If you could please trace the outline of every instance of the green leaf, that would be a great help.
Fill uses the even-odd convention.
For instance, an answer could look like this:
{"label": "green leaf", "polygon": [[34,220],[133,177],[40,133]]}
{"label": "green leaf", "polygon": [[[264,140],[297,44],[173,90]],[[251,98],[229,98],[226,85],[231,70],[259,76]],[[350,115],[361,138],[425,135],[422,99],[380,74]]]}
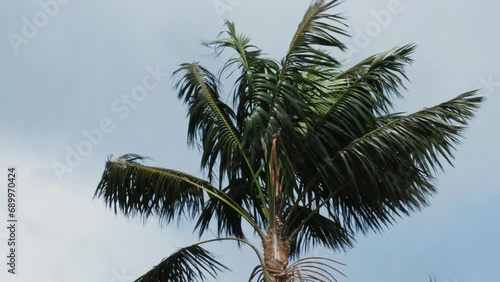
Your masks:
{"label": "green leaf", "polygon": [[204,194],[200,186],[210,190],[214,190],[209,182],[176,170],[146,166],[135,161],[143,158],[137,155],[126,155],[114,161],[110,160],[107,163],[94,197],[102,197],[110,208],[114,208],[115,213],[119,210],[128,216],[140,215],[145,219],[151,216],[155,216],[164,221],[169,222],[176,218],[180,220],[182,215],[191,219],[200,212],[204,203]]}
{"label": "green leaf", "polygon": [[179,91],[178,97],[188,104],[189,127],[188,128],[188,140],[191,145],[197,141],[202,150],[202,156],[201,167],[208,169],[209,182],[213,179],[215,173],[214,170],[217,160],[220,162],[218,174],[218,179],[223,179],[225,173],[234,173],[227,169],[232,160],[234,155],[241,155],[241,145],[238,132],[233,123],[234,113],[232,109],[220,100],[219,91],[219,83],[215,76],[207,70],[195,63],[191,64],[184,64],[173,74],[180,77],[176,84]]}
{"label": "green leaf", "polygon": [[182,248],[172,254],[135,281],[136,282],[155,282],[159,281],[170,282],[184,282],[205,281],[207,274],[213,278],[217,278],[219,272],[229,269],[217,261],[212,253],[195,244],[184,248]]}
{"label": "green leaf", "polygon": [[353,234],[343,227],[339,219],[333,220],[320,214],[319,212],[303,206],[297,206],[293,207],[289,207],[285,212],[286,226],[287,230],[286,234],[291,240],[290,257],[299,257],[302,252],[306,252],[310,248],[318,247],[320,248],[325,247],[331,250],[343,250],[352,247],[354,241]]}

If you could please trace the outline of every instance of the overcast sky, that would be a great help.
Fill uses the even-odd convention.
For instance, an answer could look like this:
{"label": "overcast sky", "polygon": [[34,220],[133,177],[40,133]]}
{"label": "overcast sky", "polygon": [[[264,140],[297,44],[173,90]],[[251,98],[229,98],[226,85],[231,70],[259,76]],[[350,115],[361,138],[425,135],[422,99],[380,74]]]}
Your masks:
{"label": "overcast sky", "polygon": [[[131,282],[177,248],[197,242],[188,223],[160,228],[154,219],[143,224],[138,220],[128,220],[104,207],[103,200],[92,198],[108,155],[136,153],[152,157],[151,165],[169,167],[199,175],[199,153],[186,146],[186,110],[176,98],[170,75],[182,62],[200,61],[215,72],[222,63],[199,43],[215,38],[222,29],[222,17],[235,21],[238,30],[250,36],[254,43],[276,59],[280,59],[310,1],[191,0],[185,1],[152,0],[142,1],[121,0],[97,1],[56,0],[0,2],[0,154],[2,186],[0,197],[0,226],[6,226],[6,167],[16,165],[18,172],[18,275],[7,274],[7,228],[0,228],[0,281],[88,282]],[[488,0],[470,1],[437,0],[433,1],[387,0],[358,1],[348,0],[332,12],[344,12],[354,38],[347,40],[352,52],[344,56],[346,64],[352,64],[372,54],[411,42],[418,44],[414,63],[408,71],[411,81],[397,110],[413,111],[436,104],[468,90],[479,88],[488,99],[473,122],[456,154],[455,166],[439,176],[439,192],[424,211],[402,219],[381,234],[359,235],[357,245],[346,253],[312,252],[347,263],[341,270],[349,276],[339,281],[424,282],[433,274],[439,282],[499,281],[500,225],[499,149],[498,109],[500,105],[499,37],[498,33],[500,4]],[[250,251],[236,249],[232,244],[217,244],[211,247],[234,272],[223,273],[217,281],[245,281],[257,261]]]}

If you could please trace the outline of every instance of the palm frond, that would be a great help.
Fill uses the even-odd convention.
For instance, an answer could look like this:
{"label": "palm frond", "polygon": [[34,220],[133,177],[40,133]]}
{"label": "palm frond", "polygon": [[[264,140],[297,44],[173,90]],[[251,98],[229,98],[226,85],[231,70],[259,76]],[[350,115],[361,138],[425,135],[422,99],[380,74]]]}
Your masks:
{"label": "palm frond", "polygon": [[337,67],[340,63],[328,54],[328,53],[320,48],[333,47],[344,51],[347,47],[335,36],[349,36],[344,29],[347,26],[342,22],[346,19],[339,14],[332,14],[327,11],[340,4],[338,0],[328,1],[320,0],[313,3],[306,12],[302,20],[299,24],[297,30],[292,39],[286,56],[283,61],[283,65],[286,70],[290,66],[299,67],[299,70],[304,71],[311,70],[303,67],[313,65],[319,65],[331,67]]}
{"label": "palm frond", "polygon": [[236,52],[236,56],[232,56],[224,65],[219,72],[221,75],[228,71],[230,72],[228,76],[235,70],[240,69],[244,74],[245,70],[249,70],[260,57],[262,55],[262,51],[256,46],[250,44],[250,38],[245,35],[237,33],[234,23],[230,21],[226,21],[227,31],[221,33],[219,36],[224,34],[228,36],[208,43],[206,45],[214,48],[217,56],[219,56],[226,48],[231,49]]}
{"label": "palm frond", "polygon": [[261,229],[248,212],[223,191],[216,188],[206,181],[182,172],[170,169],[146,166],[122,157],[115,161],[108,161],[101,180],[96,190],[94,197],[102,197],[110,208],[114,208],[115,214],[120,210],[127,216],[141,215],[144,219],[154,216],[168,223],[175,218],[179,220],[184,216],[189,219],[195,218],[202,210],[205,203],[204,198],[204,191],[211,197],[217,198],[250,224],[261,235]]}
{"label": "palm frond", "polygon": [[[340,35],[346,35],[342,28],[342,16],[327,14],[327,10],[337,5],[338,1],[316,1],[310,7],[298,27],[288,51],[281,63],[281,68],[263,68],[264,72],[252,75],[253,91],[250,110],[245,123],[243,132],[244,140],[251,140],[250,145],[270,148],[273,136],[280,134],[292,144],[300,142],[300,129],[303,123],[309,123],[308,117],[312,114],[310,93],[304,92],[305,87],[317,94],[321,94],[324,88],[315,77],[326,77],[331,69],[336,67],[340,64],[325,51],[320,48],[327,47],[335,47],[343,50],[344,46],[335,36]],[[285,151],[280,157],[283,163],[288,163],[287,157],[289,152]],[[293,175],[292,171],[284,169],[283,174]],[[266,158],[261,151],[259,158]],[[314,78],[306,74],[314,74]]]}
{"label": "palm frond", "polygon": [[253,270],[249,278],[248,282],[253,282],[251,281],[258,282],[265,282],[265,273],[263,268],[261,264],[258,264]]}
{"label": "palm frond", "polygon": [[305,282],[339,282],[333,273],[337,273],[345,277],[347,276],[335,267],[332,265],[340,265],[345,266],[345,264],[339,262],[328,258],[318,257],[307,257],[296,261],[288,266],[287,270],[287,274],[291,277],[290,281]]}
{"label": "palm frond", "polygon": [[[398,90],[403,86],[402,79],[406,77],[404,70],[404,66],[412,61],[410,56],[414,50],[415,45],[408,45],[371,57],[342,73],[332,73],[333,79],[321,81],[328,89],[323,96],[315,98],[312,106],[315,114],[308,117],[311,121],[309,126],[303,128],[305,141],[297,145],[303,144],[307,147],[299,148],[288,148],[290,152],[299,152],[306,151],[311,154],[311,158],[303,162],[307,162],[328,155],[344,147],[351,141],[372,130],[376,125],[377,115],[385,114],[392,104],[391,95],[399,96]],[[300,160],[304,158],[296,158]]]}
{"label": "palm frond", "polygon": [[[230,57],[221,69],[219,74],[230,72],[228,76],[238,69],[240,73],[236,79],[233,94],[233,101],[237,107],[237,113],[236,118],[239,130],[243,133],[244,127],[248,129],[251,127],[245,127],[245,121],[251,116],[255,106],[264,106],[270,96],[268,94],[273,85],[269,75],[276,74],[279,68],[278,64],[275,60],[263,57],[262,50],[251,44],[249,37],[242,34],[237,34],[234,22],[226,21],[227,31],[223,33],[227,36],[209,43],[208,46],[213,46],[218,54],[227,49],[233,50],[236,54]],[[254,127],[263,126],[265,122],[262,120],[253,120]],[[244,143],[250,138],[244,138],[249,133],[244,131],[242,142]]]}
{"label": "palm frond", "polygon": [[[217,198],[211,197],[205,204],[194,229],[199,229],[199,236],[201,237],[208,229],[212,220],[216,219],[217,223],[217,236],[225,235],[234,236],[238,238],[243,238],[245,237],[242,226],[242,218],[239,213],[224,202]],[[231,181],[227,187],[223,189],[223,192],[237,204],[242,207],[252,208],[253,207],[250,190],[248,182],[242,179],[236,179]]]}
{"label": "palm frond", "polygon": [[285,216],[287,231],[287,237],[291,239],[290,257],[299,257],[301,253],[306,251],[311,247],[325,247],[331,250],[343,250],[352,246],[354,241],[353,234],[342,226],[341,222],[337,219],[333,220],[320,214],[319,212],[302,206],[289,207],[285,212]]}
{"label": "palm frond", "polygon": [[115,214],[119,210],[128,216],[140,215],[145,219],[151,216],[155,216],[168,223],[176,217],[180,220],[182,215],[192,219],[202,210],[204,202],[204,195],[202,187],[209,190],[215,190],[209,182],[179,171],[169,169],[147,166],[135,162],[144,158],[137,155],[125,155],[115,160],[108,160],[94,196],[103,198],[107,206],[114,208]]}
{"label": "palm frond", "polygon": [[[372,109],[376,114],[387,113],[392,105],[392,97],[401,98],[400,90],[405,89],[404,82],[408,80],[405,68],[413,62],[412,56],[416,48],[416,44],[407,44],[367,58],[357,64],[335,76],[334,82],[344,82],[347,86],[345,92],[340,92],[332,91],[328,93],[338,97],[339,94],[343,96],[350,95],[352,89],[361,89],[374,100],[377,102],[373,105],[377,106]],[[334,105],[331,109],[335,109]]]}
{"label": "palm frond", "polygon": [[[462,94],[451,100],[406,116],[391,115],[381,119],[384,123],[337,152],[325,165],[324,171],[332,180],[331,200],[326,206],[334,218],[344,218],[348,226],[354,224],[355,228],[364,231],[368,229],[379,230],[394,221],[393,216],[399,216],[421,208],[427,204],[427,197],[435,191],[433,176],[443,168],[442,159],[450,163],[453,158],[454,145],[458,143],[468,121],[472,118],[482,99],[473,91]],[[341,187],[340,182],[348,185],[342,189],[335,189]]]}
{"label": "palm frond", "polygon": [[235,115],[232,109],[220,100],[219,87],[219,82],[216,77],[207,70],[194,62],[193,64],[182,64],[180,68],[173,73],[180,77],[175,85],[178,90],[178,95],[179,99],[183,99],[188,106],[189,125],[188,128],[188,140],[190,144],[198,143],[202,150],[201,167],[208,170],[209,181],[212,181],[215,174],[214,167],[218,160],[220,164],[217,173],[220,183],[226,173],[234,173],[229,168],[234,156],[241,154],[241,145],[238,132],[233,122]]}
{"label": "palm frond", "polygon": [[160,281],[169,282],[182,282],[205,281],[207,274],[213,278],[217,278],[219,272],[229,269],[219,262],[216,259],[213,254],[196,244],[183,248],[182,248],[172,254],[135,281],[136,282],[156,282]]}
{"label": "palm frond", "polygon": [[[260,141],[261,134],[261,130],[267,122],[269,118],[263,109],[270,96],[268,88],[273,86],[263,74],[276,73],[278,68],[278,63],[271,59],[262,57],[262,51],[255,46],[250,44],[250,38],[244,35],[237,33],[233,22],[226,21],[227,30],[221,34],[227,36],[206,44],[213,47],[218,55],[227,49],[236,53],[231,56],[221,69],[219,73],[222,75],[228,72],[230,76],[234,71],[239,71],[233,91],[233,102],[236,112],[236,127],[240,135],[242,150],[244,152],[242,156],[234,155],[229,169],[236,171],[232,176],[239,174],[241,178],[246,179],[251,183],[256,184],[257,179],[263,175],[258,173],[260,168],[258,164],[263,160]],[[261,187],[253,192],[261,193]],[[232,181],[233,177],[227,180]]]}
{"label": "palm frond", "polygon": [[[380,114],[384,114],[391,106],[391,98],[399,96],[398,89],[404,88],[403,81],[406,77],[404,70],[405,65],[412,62],[411,56],[416,46],[410,44],[371,57],[343,72],[333,71],[330,79],[319,78],[320,83],[327,88],[323,95],[314,97],[310,106],[312,110],[308,118],[309,122],[302,125],[302,140],[298,142],[286,142],[286,150],[291,156],[295,172],[301,184],[297,192],[303,204],[314,202],[318,206],[323,199],[332,193],[324,191],[332,187],[330,191],[342,188],[351,188],[343,180],[331,181],[335,174],[348,173],[338,169],[334,164],[330,164],[330,170],[325,170],[325,163],[329,162],[327,158],[349,145],[352,141],[366,134],[376,128],[379,124]],[[393,172],[394,176],[398,172]]]}
{"label": "palm frond", "polygon": [[[282,69],[280,70],[276,79],[276,90],[272,105],[280,104],[280,99],[284,100],[287,105],[285,108],[288,112],[288,116],[297,118],[303,122],[307,120],[309,112],[307,110],[311,104],[311,97],[307,94],[315,93],[322,95],[325,87],[316,79],[311,79],[310,74],[314,77],[326,78],[330,77],[331,71],[337,69],[341,64],[324,49],[333,47],[341,50],[345,50],[345,46],[336,36],[349,36],[344,29],[346,25],[342,22],[345,20],[340,14],[331,14],[326,11],[338,5],[339,1],[336,0],[330,1],[319,0],[314,2],[306,12],[295,33],[290,44],[288,52],[282,60]],[[282,123],[287,124],[288,120],[284,118],[283,112],[280,108],[276,114],[276,119]],[[309,88],[310,92],[303,92],[303,88]],[[284,129],[291,137],[291,133]]]}

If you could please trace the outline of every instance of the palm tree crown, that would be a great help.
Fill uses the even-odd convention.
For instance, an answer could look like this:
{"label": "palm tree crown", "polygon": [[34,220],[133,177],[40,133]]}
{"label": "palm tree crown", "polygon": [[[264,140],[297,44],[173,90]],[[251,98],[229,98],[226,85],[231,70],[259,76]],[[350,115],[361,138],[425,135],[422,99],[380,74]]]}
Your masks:
{"label": "palm tree crown", "polygon": [[[249,37],[237,33],[232,22],[226,21],[227,29],[219,39],[206,44],[215,49],[217,55],[229,51],[232,55],[216,75],[197,63],[183,63],[175,73],[178,96],[188,107],[188,143],[201,149],[201,166],[207,174],[206,180],[173,169],[145,166],[140,155],[130,154],[108,161],[95,195],[103,198],[110,207],[127,215],[139,215],[145,219],[153,216],[169,222],[184,215],[196,221],[195,229],[201,237],[211,226],[216,226],[217,240],[231,240],[251,246],[257,255],[259,265],[250,278],[258,281],[335,281],[333,261],[319,258],[299,258],[308,248],[320,245],[333,250],[352,247],[356,233],[380,230],[394,223],[396,218],[418,210],[428,204],[428,197],[435,192],[434,174],[442,169],[442,160],[452,163],[454,147],[482,99],[472,90],[440,104],[409,114],[391,112],[394,99],[400,97],[406,77],[404,68],[411,63],[415,46],[411,44],[374,55],[346,69],[331,53],[336,49],[343,51],[347,48],[337,37],[347,36],[343,16],[329,12],[339,1],[320,1],[313,3],[305,13],[283,59],[279,61],[266,57],[258,47],[251,45]],[[199,245],[207,241],[178,250],[136,281],[198,281],[225,269],[211,254]],[[242,227],[243,222],[248,223],[262,241],[263,251],[247,242],[248,233]],[[229,95],[223,93],[221,78],[232,75],[236,80]]]}

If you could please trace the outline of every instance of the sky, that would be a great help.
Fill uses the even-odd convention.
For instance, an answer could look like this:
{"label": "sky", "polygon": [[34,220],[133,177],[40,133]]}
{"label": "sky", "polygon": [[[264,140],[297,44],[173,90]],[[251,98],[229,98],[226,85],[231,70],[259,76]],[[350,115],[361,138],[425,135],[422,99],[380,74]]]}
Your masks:
{"label": "sky", "polygon": [[[235,21],[237,30],[251,37],[254,44],[276,59],[281,59],[300,20],[310,1],[217,0],[185,1],[150,0],[143,1],[42,0],[38,1],[0,1],[0,162],[2,187],[0,194],[0,280],[56,282],[65,281],[131,282],[178,248],[198,241],[190,223],[161,226],[153,219],[144,223],[137,219],[129,219],[106,208],[102,200],[92,198],[107,158],[127,153],[136,153],[154,158],[147,164],[172,168],[203,176],[199,169],[199,152],[186,145],[186,110],[173,91],[171,74],[181,63],[199,61],[215,72],[223,63],[200,43],[215,38],[223,28],[223,18]],[[351,50],[341,58],[349,65],[371,55],[408,43],[416,43],[415,63],[407,70],[410,80],[396,109],[410,112],[442,102],[468,90],[480,88],[480,93],[487,98],[457,149],[454,167],[448,166],[438,177],[438,193],[422,211],[400,219],[383,232],[359,235],[354,248],[342,253],[335,253],[322,249],[312,251],[311,255],[321,255],[346,263],[340,268],[348,277],[339,277],[339,281],[424,282],[434,275],[439,282],[498,281],[500,244],[500,186],[497,182],[500,134],[497,111],[500,105],[499,37],[496,30],[500,24],[500,3],[485,0],[471,1],[451,1],[381,0],[363,1],[346,0],[331,12],[340,12],[347,16],[352,39],[345,39]],[[209,246],[232,271],[224,273],[216,281],[245,281],[257,262],[252,252],[227,243]],[[17,168],[17,255],[16,276],[7,272],[7,169],[10,165]]]}

